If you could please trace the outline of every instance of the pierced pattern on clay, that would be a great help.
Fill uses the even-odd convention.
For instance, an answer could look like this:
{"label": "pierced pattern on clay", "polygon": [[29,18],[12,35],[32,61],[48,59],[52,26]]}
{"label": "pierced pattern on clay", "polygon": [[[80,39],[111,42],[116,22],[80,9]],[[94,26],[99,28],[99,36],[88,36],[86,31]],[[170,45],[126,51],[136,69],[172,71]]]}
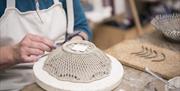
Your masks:
{"label": "pierced pattern on clay", "polygon": [[[50,54],[45,62],[43,69],[47,72],[52,76],[59,80],[65,81],[76,82],[90,82],[98,80],[108,76],[110,74],[111,66],[111,62],[109,58],[99,49],[93,44],[89,42],[85,41],[81,41],[83,42],[70,42],[63,45],[62,47],[58,48],[51,53]],[[73,48],[76,44],[83,46],[88,46],[85,51],[74,50]]]}
{"label": "pierced pattern on clay", "polygon": [[155,26],[156,29],[161,32],[167,37],[175,41],[180,42],[180,14],[173,14],[171,15],[157,15],[151,22],[152,25]]}

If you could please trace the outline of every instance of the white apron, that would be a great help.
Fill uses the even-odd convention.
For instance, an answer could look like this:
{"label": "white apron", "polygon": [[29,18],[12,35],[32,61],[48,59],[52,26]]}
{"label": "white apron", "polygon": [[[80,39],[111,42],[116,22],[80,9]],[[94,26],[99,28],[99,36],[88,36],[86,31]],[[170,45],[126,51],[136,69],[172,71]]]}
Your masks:
{"label": "white apron", "polygon": [[[15,0],[7,0],[7,7],[4,14],[0,19],[0,46],[4,46],[19,43],[26,34],[29,33],[38,35],[46,37],[54,41],[54,42],[59,38],[65,35],[67,29],[69,34],[73,32],[74,19],[73,16],[73,6],[71,0],[67,0],[68,16],[68,26],[67,24],[67,20],[66,15],[61,3],[60,4],[59,0],[54,0],[54,5],[47,9],[41,10],[40,9],[39,14],[43,22],[43,24],[41,21],[36,12],[37,11],[33,11],[21,12],[15,8]],[[30,84],[34,82],[32,68],[33,64],[27,63],[29,64],[19,64],[9,69],[5,70],[2,72],[0,72],[0,91],[17,91],[21,89],[26,85]]]}

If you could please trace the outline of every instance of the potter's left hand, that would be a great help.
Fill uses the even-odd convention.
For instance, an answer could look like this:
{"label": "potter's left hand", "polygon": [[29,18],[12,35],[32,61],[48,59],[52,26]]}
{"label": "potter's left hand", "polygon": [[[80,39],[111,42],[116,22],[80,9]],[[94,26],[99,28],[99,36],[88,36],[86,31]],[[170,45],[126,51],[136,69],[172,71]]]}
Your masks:
{"label": "potter's left hand", "polygon": [[80,36],[76,36],[74,37],[69,41],[83,41],[83,40]]}
{"label": "potter's left hand", "polygon": [[73,37],[66,39],[68,40],[61,42],[63,41],[58,41],[54,44],[58,47],[59,47],[63,45],[64,43],[69,42],[77,42],[75,41],[79,42],[78,41],[88,40],[88,37],[86,33],[82,32],[78,33],[80,34],[74,35]]}
{"label": "potter's left hand", "polygon": [[73,37],[70,41],[79,41],[88,40],[88,37],[86,33],[82,32],[80,32],[79,35]]}

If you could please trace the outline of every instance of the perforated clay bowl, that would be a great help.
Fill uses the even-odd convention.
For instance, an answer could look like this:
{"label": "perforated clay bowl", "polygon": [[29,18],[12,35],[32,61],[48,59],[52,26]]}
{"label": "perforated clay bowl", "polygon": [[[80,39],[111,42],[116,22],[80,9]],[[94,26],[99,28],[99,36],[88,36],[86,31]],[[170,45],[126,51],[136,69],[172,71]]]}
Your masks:
{"label": "perforated clay bowl", "polygon": [[157,30],[161,32],[164,36],[172,41],[176,42],[180,42],[180,14],[174,14],[172,15],[158,15],[154,18],[153,19],[151,22],[151,23]]}
{"label": "perforated clay bowl", "polygon": [[63,46],[56,49],[47,56],[44,57],[35,63],[33,69],[37,84],[41,87],[48,91],[113,91],[111,90],[118,86],[121,81],[123,74],[123,68],[120,62],[115,58],[107,54],[106,54],[96,47],[93,43],[86,41],[83,41],[79,42],[69,42],[64,44]]}

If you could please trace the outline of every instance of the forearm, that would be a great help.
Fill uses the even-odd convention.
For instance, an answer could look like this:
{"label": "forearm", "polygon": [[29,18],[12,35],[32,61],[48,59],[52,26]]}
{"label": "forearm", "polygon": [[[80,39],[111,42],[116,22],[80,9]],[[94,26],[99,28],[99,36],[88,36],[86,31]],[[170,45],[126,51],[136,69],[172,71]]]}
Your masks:
{"label": "forearm", "polygon": [[14,57],[14,55],[15,55],[13,50],[15,49],[11,46],[3,46],[5,47],[0,47],[0,70],[2,70],[16,64],[17,63]]}
{"label": "forearm", "polygon": [[74,4],[74,15],[75,19],[74,24],[75,22],[74,26],[74,30],[77,31],[81,31],[85,33],[88,37],[88,40],[91,40],[92,38],[92,32],[89,27],[88,22],[85,15],[84,11],[81,5],[80,0],[73,0]]}

